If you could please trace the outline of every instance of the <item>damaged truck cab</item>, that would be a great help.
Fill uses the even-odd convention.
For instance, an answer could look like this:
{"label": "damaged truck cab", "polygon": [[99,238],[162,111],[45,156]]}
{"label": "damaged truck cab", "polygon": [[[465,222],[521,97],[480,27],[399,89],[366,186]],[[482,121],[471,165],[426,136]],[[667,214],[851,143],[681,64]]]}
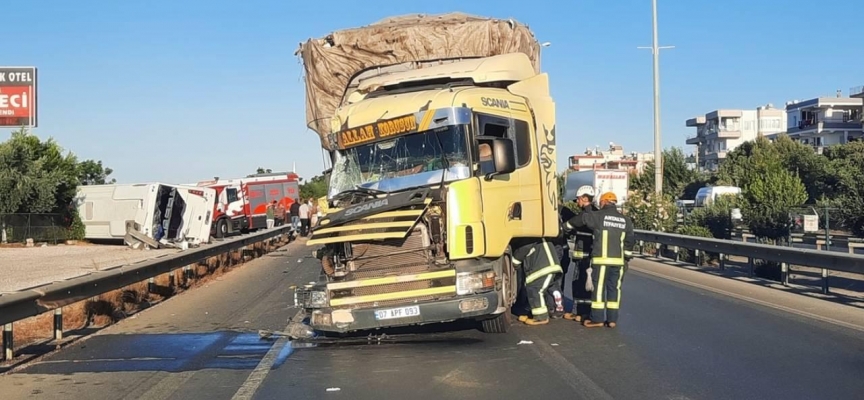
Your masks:
{"label": "damaged truck cab", "polygon": [[508,254],[514,242],[558,235],[554,104],[549,94],[548,75],[537,72],[536,65],[525,52],[515,51],[491,56],[432,60],[420,68],[413,62],[385,73],[359,75],[347,86],[353,89],[333,111],[330,130],[321,140],[332,161],[327,210],[316,225],[309,241],[322,265],[321,281],[296,289],[295,299],[316,331],[343,332],[470,319],[480,320],[486,332],[505,332],[510,324],[510,308],[516,300],[520,281]]}

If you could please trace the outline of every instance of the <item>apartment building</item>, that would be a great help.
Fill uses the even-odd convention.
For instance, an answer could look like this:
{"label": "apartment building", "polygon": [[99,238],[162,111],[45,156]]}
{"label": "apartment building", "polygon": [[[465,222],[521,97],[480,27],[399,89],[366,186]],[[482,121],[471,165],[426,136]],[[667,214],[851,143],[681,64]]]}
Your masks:
{"label": "apartment building", "polygon": [[783,110],[775,108],[769,104],[753,110],[731,109],[719,109],[686,121],[686,126],[696,128],[696,133],[692,135],[686,140],[687,144],[697,146],[694,162],[699,170],[715,171],[726,157],[726,155],[744,142],[755,140],[758,135],[771,136],[786,131],[786,120]]}
{"label": "apartment building", "polygon": [[843,97],[839,90],[836,97],[820,97],[804,101],[795,100],[786,103],[786,109],[788,128],[787,133],[792,139],[812,146],[820,153],[825,146],[846,143],[853,140],[861,140],[864,135],[864,125],[862,125],[862,111],[864,111],[864,93],[856,93],[856,97]]}
{"label": "apartment building", "polygon": [[607,151],[603,151],[598,148],[588,148],[583,155],[574,155],[569,157],[569,169],[572,171],[579,171],[599,169],[607,169],[633,171],[641,173],[646,163],[654,159],[653,153],[641,153],[633,152],[629,154],[624,153],[623,146],[612,143],[610,143]]}

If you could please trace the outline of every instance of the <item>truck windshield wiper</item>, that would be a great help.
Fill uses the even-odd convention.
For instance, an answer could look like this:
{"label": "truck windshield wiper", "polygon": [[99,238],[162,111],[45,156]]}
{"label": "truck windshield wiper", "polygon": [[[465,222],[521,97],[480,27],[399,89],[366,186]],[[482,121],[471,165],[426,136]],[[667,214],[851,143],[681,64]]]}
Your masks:
{"label": "truck windshield wiper", "polygon": [[345,190],[336,195],[336,197],[341,197],[348,194],[365,194],[373,196],[380,194],[390,193],[385,191],[377,189],[368,188],[357,185],[355,188]]}

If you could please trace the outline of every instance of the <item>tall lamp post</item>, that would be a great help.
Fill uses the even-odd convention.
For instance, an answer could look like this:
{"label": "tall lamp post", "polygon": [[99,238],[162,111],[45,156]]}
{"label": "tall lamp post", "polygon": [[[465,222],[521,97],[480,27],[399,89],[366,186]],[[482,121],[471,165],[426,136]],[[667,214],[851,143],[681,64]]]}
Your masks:
{"label": "tall lamp post", "polygon": [[662,194],[663,174],[662,152],[660,122],[660,107],[659,84],[659,50],[675,48],[672,46],[658,46],[658,39],[657,12],[657,0],[652,0],[653,28],[653,43],[651,47],[638,47],[641,49],[651,49],[653,57],[653,79],[654,111],[654,154],[655,176],[655,194]]}

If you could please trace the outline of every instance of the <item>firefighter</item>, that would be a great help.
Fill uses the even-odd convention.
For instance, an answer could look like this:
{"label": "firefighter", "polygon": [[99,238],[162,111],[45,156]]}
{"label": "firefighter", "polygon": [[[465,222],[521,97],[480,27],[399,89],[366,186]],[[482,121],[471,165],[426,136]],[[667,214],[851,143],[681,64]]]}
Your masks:
{"label": "firefighter", "polygon": [[551,297],[547,297],[550,305],[550,314],[553,319],[565,316],[563,302],[563,295],[565,292],[565,279],[571,264],[569,240],[569,233],[565,223],[576,215],[572,210],[562,203],[559,206],[559,235],[555,238],[554,243],[557,258],[562,268],[562,273],[557,275],[555,280],[548,290]]}
{"label": "firefighter", "polygon": [[547,306],[547,290],[552,284],[557,275],[562,273],[562,269],[558,262],[553,243],[545,238],[538,241],[530,242],[519,247],[513,252],[512,261],[514,265],[521,266],[524,272],[525,292],[531,311],[531,317],[523,315],[519,317],[519,321],[529,325],[543,325],[549,323],[549,310]]}
{"label": "firefighter", "polygon": [[601,327],[605,325],[611,328],[616,328],[620,306],[621,286],[626,260],[630,255],[629,251],[635,244],[632,222],[630,218],[620,213],[617,208],[617,197],[612,191],[600,195],[600,205],[599,210],[581,214],[567,222],[575,228],[587,227],[593,234],[593,239],[591,256],[592,282],[594,288],[591,305],[590,317],[582,322],[585,327]]}
{"label": "firefighter", "polygon": [[[593,236],[591,231],[584,227],[574,231],[571,226],[565,224],[565,228],[571,229],[573,240],[572,250],[568,256],[576,267],[572,281],[573,305],[572,312],[565,314],[563,318],[578,322],[588,319],[590,312],[591,296],[593,289],[593,283],[591,279],[591,260],[590,256],[592,249]],[[598,210],[593,201],[595,194],[593,187],[586,185],[577,188],[575,200],[578,206],[578,215]]]}

